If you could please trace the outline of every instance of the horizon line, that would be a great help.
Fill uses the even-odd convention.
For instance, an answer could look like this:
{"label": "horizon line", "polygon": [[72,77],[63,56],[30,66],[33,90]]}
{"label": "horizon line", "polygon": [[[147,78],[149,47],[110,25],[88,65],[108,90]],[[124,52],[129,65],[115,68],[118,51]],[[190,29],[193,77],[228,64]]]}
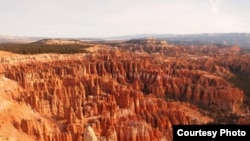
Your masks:
{"label": "horizon line", "polygon": [[45,38],[62,39],[69,39],[86,38],[92,39],[96,38],[98,39],[109,38],[117,38],[121,37],[136,36],[141,36],[145,35],[145,36],[162,35],[204,35],[221,34],[250,34],[250,32],[210,32],[202,32],[198,33],[146,33],[130,34],[119,35],[109,36],[100,36],[84,37],[64,37],[48,36],[31,35],[0,35],[0,39],[1,37],[18,38]]}

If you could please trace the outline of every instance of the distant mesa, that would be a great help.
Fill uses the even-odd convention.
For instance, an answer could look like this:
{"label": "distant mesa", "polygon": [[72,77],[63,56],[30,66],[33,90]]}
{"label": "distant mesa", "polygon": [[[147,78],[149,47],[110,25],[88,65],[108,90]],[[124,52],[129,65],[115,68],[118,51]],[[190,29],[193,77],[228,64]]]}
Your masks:
{"label": "distant mesa", "polygon": [[65,43],[61,41],[68,41],[79,44],[80,42],[93,41],[104,41],[103,39],[99,38],[56,38],[44,37],[22,36],[10,36],[0,35],[0,43],[32,43],[41,42],[41,43],[49,41],[52,42],[50,41],[60,42],[64,44]]}
{"label": "distant mesa", "polygon": [[126,43],[141,44],[168,44],[166,40],[164,40],[153,38],[142,38],[140,39],[133,39],[126,42]]}
{"label": "distant mesa", "polygon": [[84,44],[84,42],[82,41],[70,39],[42,39],[44,40],[40,40],[36,42],[33,43],[36,43],[50,45],[60,45],[75,44]]}
{"label": "distant mesa", "polygon": [[[148,42],[152,38],[164,40],[168,41],[168,43],[182,45],[182,44],[189,45],[199,45],[210,44],[231,45],[236,45],[240,47],[241,48],[249,49],[250,47],[250,33],[205,33],[203,34],[152,34],[130,35],[124,36],[106,37],[98,38],[94,37],[86,38],[53,38],[47,39],[44,41],[47,42],[46,40],[51,40],[52,44],[73,44],[77,43],[78,44],[82,42],[96,42],[100,43],[115,42],[115,43],[123,41],[129,41],[131,42],[138,41],[138,39],[143,39],[140,41],[147,39]],[[38,41],[50,37],[41,37],[13,36],[8,36],[0,35],[0,43],[29,43]],[[46,43],[49,44],[51,43]]]}

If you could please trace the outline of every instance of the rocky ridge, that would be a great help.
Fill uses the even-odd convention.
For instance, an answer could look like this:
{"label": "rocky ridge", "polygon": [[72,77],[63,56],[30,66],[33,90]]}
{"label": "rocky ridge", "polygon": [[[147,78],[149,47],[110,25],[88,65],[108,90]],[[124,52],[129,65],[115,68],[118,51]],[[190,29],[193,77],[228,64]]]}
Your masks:
{"label": "rocky ridge", "polygon": [[[23,139],[32,140],[49,141],[53,140],[68,141],[84,140],[117,141],[130,140],[135,141],[148,140],[172,140],[172,125],[179,124],[206,124],[214,121],[213,117],[207,116],[199,109],[212,110],[216,113],[234,113],[238,114],[242,105],[244,98],[244,92],[227,81],[226,77],[235,77],[230,68],[234,68],[245,73],[248,73],[249,64],[245,63],[235,65],[234,61],[237,56],[231,56],[233,58],[220,61],[214,56],[202,56],[196,55],[181,57],[152,54],[133,52],[128,52],[115,48],[100,50],[90,54],[62,55],[43,55],[11,57],[13,58],[1,57],[2,73],[2,80],[0,84],[3,88],[3,95],[7,93],[5,88],[8,81],[15,82],[16,89],[11,89],[8,99],[5,101],[13,101],[20,111],[29,111],[30,116],[22,115],[15,115],[15,111],[5,116],[0,116],[2,121],[8,121],[0,125],[4,127],[9,123],[12,129],[16,131],[16,135],[8,136],[16,139],[19,134]],[[163,50],[167,49],[180,48],[176,46],[167,47],[167,43],[163,42],[166,46]],[[244,118],[239,120],[244,123]],[[3,110],[1,114],[7,114]],[[2,117],[14,117],[6,119]]]}

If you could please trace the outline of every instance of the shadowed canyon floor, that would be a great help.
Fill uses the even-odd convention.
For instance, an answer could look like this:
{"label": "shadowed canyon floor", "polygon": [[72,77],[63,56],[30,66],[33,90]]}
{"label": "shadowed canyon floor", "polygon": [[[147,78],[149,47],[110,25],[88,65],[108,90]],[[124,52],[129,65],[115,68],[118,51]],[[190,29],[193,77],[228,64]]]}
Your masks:
{"label": "shadowed canyon floor", "polygon": [[177,124],[250,124],[249,105],[250,54],[244,53],[236,46],[219,47],[215,45],[193,46],[178,46],[162,41],[150,39],[146,40],[134,40],[120,43],[106,44],[101,47],[95,46],[89,53],[67,54],[9,55],[1,55],[0,100],[0,140],[75,141],[168,141],[172,141],[172,125]]}

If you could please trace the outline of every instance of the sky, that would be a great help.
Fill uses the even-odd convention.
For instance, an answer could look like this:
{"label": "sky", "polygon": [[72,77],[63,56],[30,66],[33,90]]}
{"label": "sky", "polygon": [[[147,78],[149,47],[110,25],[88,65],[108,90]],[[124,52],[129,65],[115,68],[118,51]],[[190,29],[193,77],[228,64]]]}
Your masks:
{"label": "sky", "polygon": [[239,32],[250,33],[250,0],[0,0],[0,35],[19,36],[55,37],[81,38],[86,37],[90,38],[97,37],[110,37],[127,35],[148,34],[185,34],[208,33],[226,33]]}

